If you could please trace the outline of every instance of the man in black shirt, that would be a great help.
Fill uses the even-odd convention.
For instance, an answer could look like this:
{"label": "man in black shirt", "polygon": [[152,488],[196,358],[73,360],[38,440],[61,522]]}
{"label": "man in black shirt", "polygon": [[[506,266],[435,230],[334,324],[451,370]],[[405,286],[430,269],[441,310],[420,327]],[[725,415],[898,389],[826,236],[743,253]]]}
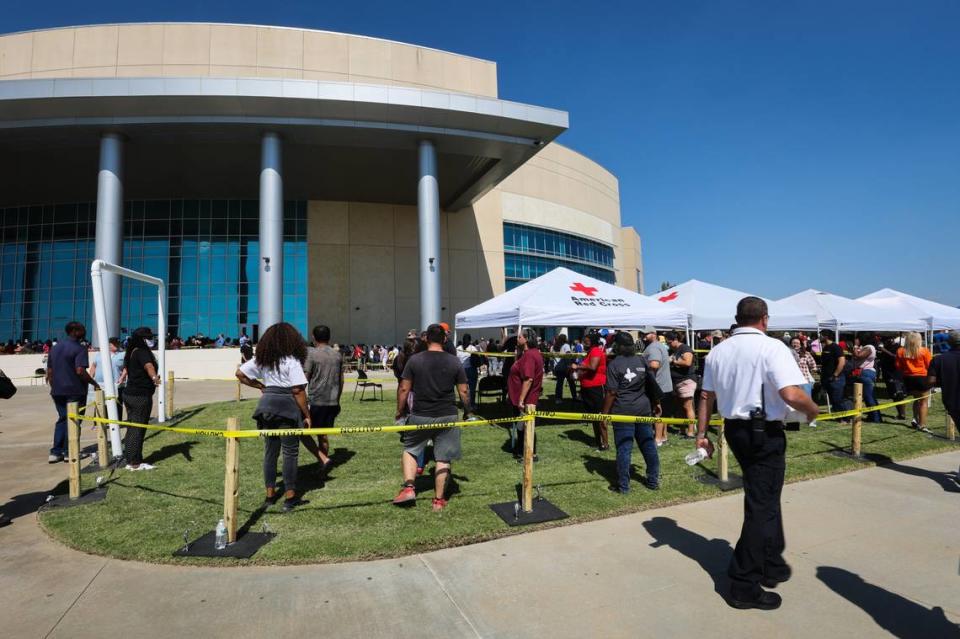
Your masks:
{"label": "man in black shirt", "polygon": [[[413,425],[441,424],[458,421],[454,392],[455,387],[462,400],[465,420],[471,412],[466,375],[457,357],[444,351],[446,332],[440,324],[431,324],[427,330],[427,350],[411,356],[404,367],[398,391],[396,420],[402,420],[406,415],[406,423]],[[404,449],[402,456],[403,487],[392,503],[396,505],[412,505],[416,499],[415,486],[417,458],[430,440],[434,440],[435,472],[435,497],[433,501],[433,511],[440,511],[446,506],[445,485],[452,461],[461,457],[460,428],[435,428],[403,432],[402,439]],[[412,410],[408,414],[407,400],[411,390],[413,394]]]}
{"label": "man in black shirt", "polygon": [[948,334],[947,343],[950,350],[934,357],[928,371],[928,383],[929,387],[939,386],[942,390],[942,400],[946,410],[956,425],[960,426],[960,331],[953,330]]}
{"label": "man in black shirt", "polygon": [[829,398],[831,411],[845,411],[844,391],[846,382],[844,372],[846,361],[843,351],[834,341],[832,335],[824,332],[821,336],[822,349],[821,358],[821,383]]}

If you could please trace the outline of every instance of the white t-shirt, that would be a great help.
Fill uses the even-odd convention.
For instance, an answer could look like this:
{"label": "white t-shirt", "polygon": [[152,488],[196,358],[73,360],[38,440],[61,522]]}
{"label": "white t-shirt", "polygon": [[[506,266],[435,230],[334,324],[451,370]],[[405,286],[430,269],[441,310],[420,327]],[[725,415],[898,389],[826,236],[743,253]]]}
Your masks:
{"label": "white t-shirt", "polygon": [[872,345],[866,345],[861,348],[869,352],[868,354],[864,359],[854,358],[854,368],[859,368],[863,370],[875,370],[876,350]]}
{"label": "white t-shirt", "polygon": [[789,386],[801,386],[807,383],[789,347],[780,340],[768,337],[759,330],[752,328],[737,328],[732,336],[713,348],[706,357],[702,384],[703,390],[716,393],[718,411],[724,419],[749,419],[751,410],[761,407],[761,388],[762,392],[768,421],[782,421],[790,410],[779,394],[779,390]]}
{"label": "white t-shirt", "polygon": [[470,366],[469,362],[471,353],[475,353],[478,352],[477,348],[471,344],[464,349],[461,344],[457,346],[457,355],[463,367],[466,368]]}
{"label": "white t-shirt", "polygon": [[250,379],[260,379],[266,387],[274,387],[289,388],[308,384],[302,365],[296,358],[289,356],[280,361],[277,369],[262,369],[258,364],[255,358],[243,363],[238,369]]}

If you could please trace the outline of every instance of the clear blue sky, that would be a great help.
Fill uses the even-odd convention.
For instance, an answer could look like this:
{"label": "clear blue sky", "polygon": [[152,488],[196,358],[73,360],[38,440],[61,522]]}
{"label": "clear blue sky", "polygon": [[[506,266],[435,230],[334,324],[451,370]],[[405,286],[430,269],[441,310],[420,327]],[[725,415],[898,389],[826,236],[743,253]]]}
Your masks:
{"label": "clear blue sky", "polygon": [[88,23],[162,20],[244,22],[307,27],[378,36],[473,55],[498,62],[500,97],[569,110],[572,127],[560,140],[601,163],[620,177],[622,218],[642,235],[648,293],[657,290],[660,282],[697,278],[777,298],[811,286],[853,297],[888,286],[954,305],[960,304],[957,249],[960,214],[960,2],[862,0],[783,2],[692,1],[678,2],[361,2],[280,1],[42,2],[15,0],[4,3],[3,31]]}

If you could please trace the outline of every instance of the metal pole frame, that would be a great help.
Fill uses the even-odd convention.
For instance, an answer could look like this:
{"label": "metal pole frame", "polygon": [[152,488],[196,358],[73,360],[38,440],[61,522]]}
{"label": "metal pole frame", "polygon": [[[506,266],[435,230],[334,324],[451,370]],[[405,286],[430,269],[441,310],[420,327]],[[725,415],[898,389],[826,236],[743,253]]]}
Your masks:
{"label": "metal pole frame", "polygon": [[[117,420],[118,414],[116,399],[117,389],[112,369],[107,358],[109,354],[109,336],[107,332],[106,305],[103,283],[103,272],[111,273],[157,286],[158,316],[158,352],[159,374],[161,382],[158,403],[158,420],[161,424],[166,421],[166,363],[165,359],[167,322],[166,314],[167,298],[165,282],[161,279],[97,259],[91,263],[91,278],[94,302],[94,312],[97,329],[97,345],[100,350],[105,392],[109,398],[106,403],[107,412],[109,420]],[[122,446],[118,425],[113,422],[110,426],[111,450],[114,458],[122,457]]]}

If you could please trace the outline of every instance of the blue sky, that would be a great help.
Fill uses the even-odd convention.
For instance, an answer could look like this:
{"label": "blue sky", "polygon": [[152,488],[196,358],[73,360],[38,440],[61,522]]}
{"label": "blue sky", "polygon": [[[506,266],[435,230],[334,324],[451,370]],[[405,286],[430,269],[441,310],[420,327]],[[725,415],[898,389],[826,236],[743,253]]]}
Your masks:
{"label": "blue sky", "polygon": [[168,0],[164,3],[24,1],[6,1],[1,31],[90,23],[160,20],[243,22],[309,27],[389,38],[496,60],[501,98],[569,110],[572,128],[559,140],[603,164],[620,178],[623,222],[635,226],[642,236],[648,293],[657,290],[660,282],[697,278],[776,298],[811,286],[853,297],[888,286],[954,305],[960,304],[956,241],[960,226],[960,2],[933,1],[679,2],[344,2],[284,1],[272,3]]}

